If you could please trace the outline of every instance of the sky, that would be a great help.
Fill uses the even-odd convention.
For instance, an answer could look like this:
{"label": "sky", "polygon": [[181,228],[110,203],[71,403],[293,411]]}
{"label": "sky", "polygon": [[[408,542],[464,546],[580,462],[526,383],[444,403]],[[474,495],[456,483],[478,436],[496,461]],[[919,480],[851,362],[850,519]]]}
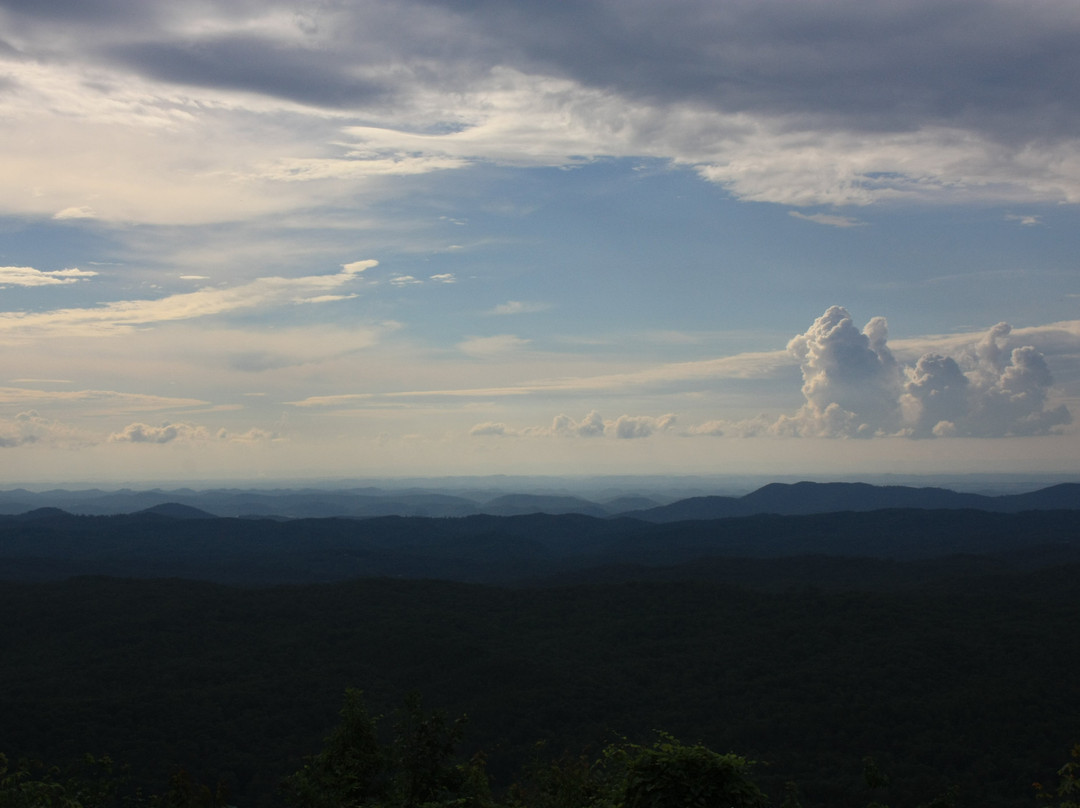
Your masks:
{"label": "sky", "polygon": [[503,1],[0,0],[0,483],[538,474],[801,474],[818,479],[857,473],[1073,473],[1080,452],[1080,5],[1073,0],[724,0]]}

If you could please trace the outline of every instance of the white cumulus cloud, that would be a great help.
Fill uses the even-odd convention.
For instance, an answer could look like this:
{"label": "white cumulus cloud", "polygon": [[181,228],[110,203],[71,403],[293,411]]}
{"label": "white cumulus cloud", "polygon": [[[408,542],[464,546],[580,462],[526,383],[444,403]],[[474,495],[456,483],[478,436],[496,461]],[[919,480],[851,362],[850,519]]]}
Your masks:
{"label": "white cumulus cloud", "polygon": [[1048,407],[1053,380],[1042,353],[1029,344],[1008,350],[1005,343],[1012,330],[1008,324],[1000,323],[989,330],[979,342],[961,356],[960,361],[934,354],[925,354],[909,372],[901,402],[905,410],[905,422],[914,437],[947,436],[990,437],[1004,435],[1029,435],[1046,434],[1054,428],[1071,423],[1071,415],[1065,406]]}
{"label": "white cumulus cloud", "polygon": [[108,438],[112,442],[121,442],[163,444],[178,441],[206,441],[212,438],[211,433],[204,427],[181,422],[179,423],[165,423],[160,426],[152,426],[142,423],[136,423],[130,424],[122,430],[113,434]]}
{"label": "white cumulus cloud", "polygon": [[[922,354],[912,366],[899,363],[888,347],[885,318],[875,317],[860,331],[845,308],[832,306],[808,330],[792,339],[787,348],[800,364],[805,402],[799,411],[770,423],[760,419],[734,426],[734,431],[744,434],[769,433],[794,436],[863,437],[902,435],[917,438],[948,437],[996,437],[1046,434],[1072,421],[1065,405],[1051,406],[1052,376],[1042,353],[1032,345],[1006,346],[1012,329],[1006,322],[994,326],[982,338],[959,351],[955,357],[933,352]],[[717,424],[701,433],[715,432]]]}
{"label": "white cumulus cloud", "polygon": [[153,426],[138,422],[131,424],[109,436],[109,442],[121,442],[159,444],[193,442],[226,441],[234,443],[253,443],[273,440],[277,437],[274,433],[255,427],[241,433],[231,432],[225,429],[211,430],[205,426],[183,422],[166,422],[159,426]]}
{"label": "white cumulus cloud", "polygon": [[0,448],[12,448],[30,445],[66,448],[77,448],[91,445],[97,441],[70,425],[41,416],[36,410],[28,410],[18,413],[13,419],[0,419]]}

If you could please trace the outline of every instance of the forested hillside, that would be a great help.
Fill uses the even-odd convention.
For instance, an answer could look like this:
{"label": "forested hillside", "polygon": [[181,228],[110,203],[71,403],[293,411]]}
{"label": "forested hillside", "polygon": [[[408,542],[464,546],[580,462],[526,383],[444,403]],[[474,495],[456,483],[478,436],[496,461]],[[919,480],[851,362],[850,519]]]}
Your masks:
{"label": "forested hillside", "polygon": [[1031,575],[962,579],[896,592],[757,591],[709,583],[627,583],[512,589],[450,583],[370,580],[337,584],[250,589],[175,580],[74,579],[67,582],[0,585],[0,644],[6,651],[0,674],[1,751],[59,762],[91,752],[126,761],[149,788],[183,766],[200,782],[224,781],[238,805],[279,805],[278,783],[320,747],[348,687],[363,689],[374,713],[390,713],[414,689],[452,715],[469,715],[462,752],[484,751],[497,790],[517,779],[543,739],[546,754],[595,752],[620,736],[649,743],[657,730],[760,761],[754,779],[774,795],[790,780],[798,782],[804,806],[866,805],[862,759],[871,755],[892,778],[892,805],[916,805],[956,784],[966,806],[1031,806],[1033,781],[1053,774],[1077,733],[1079,646],[1071,641],[1080,612],[1073,594],[1077,567],[1064,567]]}
{"label": "forested hillside", "polygon": [[1025,569],[1080,560],[1080,510],[1036,511],[1013,514],[958,510],[888,510],[791,516],[773,515],[655,524],[630,518],[606,519],[574,514],[443,518],[395,517],[286,520],[221,518],[179,518],[154,511],[110,517],[79,517],[49,509],[0,518],[0,580],[44,580],[91,574],[130,577],[178,577],[241,584],[308,583],[377,576],[506,584],[544,581],[614,565],[656,568],[718,558],[784,558],[823,556],[902,561],[930,561],[965,555]]}
{"label": "forested hillside", "polygon": [[[160,503],[136,514],[79,517],[50,507],[0,518],[0,711],[1,795],[23,783],[53,789],[49,766],[67,767],[87,753],[108,756],[129,766],[128,797],[174,789],[161,805],[208,806],[225,799],[239,806],[285,806],[284,780],[313,763],[348,691],[357,689],[385,732],[413,691],[451,716],[468,715],[452,767],[484,755],[491,799],[508,808],[585,808],[584,797],[546,797],[535,777],[578,782],[610,755],[650,755],[665,742],[678,754],[728,767],[728,751],[755,761],[752,780],[775,805],[797,792],[803,808],[862,808],[872,800],[913,808],[954,792],[957,807],[1032,808],[1032,781],[1052,778],[1067,750],[1080,739],[1080,645],[1071,641],[1080,617],[1074,586],[1080,569],[1080,511],[1067,507],[1011,513],[980,510],[906,508],[671,521],[564,514],[296,519],[220,518],[183,503]],[[385,737],[399,768],[385,771],[379,793],[402,795],[402,757]],[[805,496],[809,488],[762,489],[757,498]],[[622,801],[601,788],[591,807],[612,808]],[[1045,504],[1061,506],[1061,489],[1038,495]],[[500,504],[510,511],[536,502],[512,498]],[[658,730],[686,742],[672,748]],[[911,493],[878,491],[886,499]]]}

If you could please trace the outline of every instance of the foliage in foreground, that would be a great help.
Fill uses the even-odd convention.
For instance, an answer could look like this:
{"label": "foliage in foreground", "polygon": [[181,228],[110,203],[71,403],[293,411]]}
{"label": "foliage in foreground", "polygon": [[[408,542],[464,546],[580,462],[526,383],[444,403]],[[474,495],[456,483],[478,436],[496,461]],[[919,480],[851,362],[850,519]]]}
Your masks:
{"label": "foliage in foreground", "polygon": [[[341,722],[326,740],[324,749],[284,783],[288,800],[296,808],[451,808],[489,808],[495,805],[480,758],[463,763],[455,761],[455,749],[461,737],[462,721],[449,722],[443,713],[424,714],[417,696],[410,698],[396,725],[393,739],[388,745],[380,742],[377,719],[370,716],[359,691],[349,690],[341,714]],[[718,805],[733,808],[766,808],[767,798],[749,778],[750,763],[735,754],[719,754],[699,745],[685,745],[664,733],[649,747],[625,742],[608,746],[596,763],[583,759],[533,767],[524,781],[511,788],[505,804],[511,808],[705,808]]]}
{"label": "foliage in foreground", "polygon": [[80,764],[65,772],[55,766],[47,767],[35,761],[22,760],[12,763],[5,754],[0,753],[0,808],[226,808],[227,796],[220,786],[214,789],[195,782],[185,770],[177,770],[172,774],[167,790],[159,795],[144,795],[138,791],[125,791],[126,779],[108,756],[96,758],[88,754]]}
{"label": "foliage in foreground", "polygon": [[[347,690],[339,725],[326,737],[323,749],[282,783],[282,795],[291,808],[767,808],[772,803],[750,777],[753,763],[734,753],[720,754],[700,744],[686,744],[663,732],[648,746],[622,741],[608,745],[597,758],[565,756],[555,761],[537,759],[498,801],[493,795],[481,756],[462,762],[457,755],[465,719],[450,721],[442,711],[425,713],[418,695],[410,696],[396,716],[389,741],[380,730],[381,718],[370,716],[360,690]],[[226,808],[228,801],[223,791],[195,783],[183,770],[175,772],[165,793],[152,796],[123,792],[123,780],[108,757],[86,757],[80,770],[66,772],[25,761],[12,762],[0,752],[0,808]],[[1048,787],[1035,782],[1036,800],[1045,808],[1080,808],[1080,746],[1071,749],[1071,760],[1058,770],[1058,784]],[[884,808],[890,782],[871,757],[864,760],[867,808]],[[918,808],[955,808],[961,804],[955,789]],[[795,784],[787,784],[778,808],[800,808]]]}
{"label": "foliage in foreground", "polygon": [[456,749],[462,734],[463,720],[450,722],[443,712],[424,713],[418,696],[410,696],[398,717],[392,742],[385,744],[379,740],[378,719],[369,715],[360,690],[348,690],[341,713],[341,722],[327,738],[322,752],[307,759],[303,767],[284,782],[287,801],[298,808],[349,808],[363,806],[460,806],[464,808],[482,808],[493,805],[482,760],[476,759],[463,764],[456,761]]}
{"label": "foliage in foreground", "polygon": [[1070,751],[1071,760],[1058,770],[1059,782],[1055,788],[1047,789],[1039,782],[1033,783],[1040,799],[1050,808],[1080,808],[1080,744],[1075,744]]}

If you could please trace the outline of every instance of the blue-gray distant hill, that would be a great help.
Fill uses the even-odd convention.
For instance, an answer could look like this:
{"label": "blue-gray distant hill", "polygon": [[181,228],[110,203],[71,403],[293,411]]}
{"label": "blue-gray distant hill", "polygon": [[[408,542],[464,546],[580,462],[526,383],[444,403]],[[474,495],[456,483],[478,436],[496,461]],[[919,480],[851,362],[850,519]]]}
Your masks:
{"label": "blue-gray distant hill", "polygon": [[215,515],[194,507],[180,503],[168,502],[145,509],[140,513],[148,515],[154,515],[176,519],[190,520],[195,519],[217,519]]}
{"label": "blue-gray distant hill", "polygon": [[127,489],[114,491],[92,490],[56,490],[32,492],[26,490],[0,491],[0,514],[20,514],[37,507],[55,507],[77,515],[98,516],[136,513],[171,505],[190,507],[220,517],[269,517],[287,519],[317,518],[343,516],[360,518],[396,515],[441,517],[464,516],[479,513],[479,502],[474,499],[445,493],[419,490],[387,491],[375,488],[337,490],[301,489],[248,490],[242,489],[214,489],[199,491],[184,489],[138,491]]}
{"label": "blue-gray distant hill", "polygon": [[1019,513],[1031,510],[1080,510],[1080,484],[1066,483],[1024,494],[993,496],[957,492],[945,489],[898,486],[877,486],[861,483],[828,483],[800,482],[793,484],[772,483],[742,497],[707,496],[685,499],[664,506],[629,512],[621,515],[657,523],[751,516],[760,514],[801,515],[846,512],[863,512],[888,509],[951,510],[976,510],[1000,513]]}
{"label": "blue-gray distant hill", "polygon": [[298,520],[170,517],[154,512],[105,517],[47,513],[32,517],[0,516],[0,580],[46,580],[82,575],[129,577],[175,577],[243,584],[310,583],[373,577],[431,579],[498,584],[530,582],[619,566],[654,568],[701,564],[708,559],[786,559],[819,556],[921,562],[953,556],[979,556],[1025,570],[1080,562],[1080,510],[1034,510],[1014,514],[972,510],[887,509],[874,511],[799,515],[765,515],[663,523],[577,515],[470,516],[462,518],[384,517],[369,519],[335,518]]}
{"label": "blue-gray distant hill", "polygon": [[556,515],[567,514],[579,514],[600,517],[609,516],[611,512],[601,505],[576,497],[526,494],[513,494],[494,498],[478,508],[478,512],[497,516],[516,516],[540,513]]}
{"label": "blue-gray distant hill", "polygon": [[699,496],[663,505],[645,496],[626,496],[600,503],[568,493],[551,494],[472,491],[466,494],[424,489],[387,490],[378,488],[249,490],[245,489],[100,490],[0,491],[0,514],[16,515],[43,508],[57,508],[75,515],[96,516],[129,514],[164,508],[189,508],[220,517],[252,517],[285,520],[335,517],[370,518],[389,516],[447,518],[479,515],[514,516],[542,513],[551,515],[576,514],[600,518],[627,517],[655,523],[773,514],[794,515],[890,509],[951,510],[959,509],[1009,513],[1031,510],[1080,510],[1080,483],[1065,483],[1029,493],[989,496],[928,487],[878,486],[861,483],[826,483],[802,482],[793,484],[772,483],[743,496]]}

